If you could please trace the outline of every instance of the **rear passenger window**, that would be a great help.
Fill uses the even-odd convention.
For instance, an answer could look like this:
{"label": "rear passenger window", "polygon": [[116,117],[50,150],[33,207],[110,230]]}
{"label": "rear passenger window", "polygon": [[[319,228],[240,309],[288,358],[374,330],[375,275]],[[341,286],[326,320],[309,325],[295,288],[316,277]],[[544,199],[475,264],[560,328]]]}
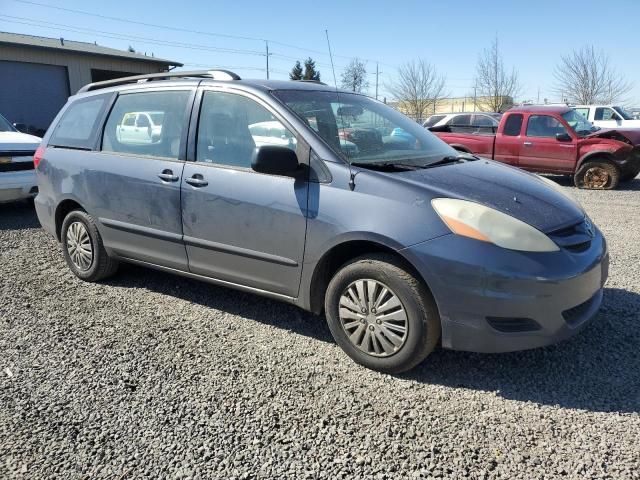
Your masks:
{"label": "rear passenger window", "polygon": [[60,147],[86,149],[91,150],[95,143],[97,135],[98,121],[103,110],[110,95],[104,95],[94,96],[79,100],[70,105],[54,129],[49,141],[49,145]]}
{"label": "rear passenger window", "polygon": [[520,134],[523,121],[523,115],[519,114],[511,114],[506,118],[503,134],[507,136],[519,136]]}
{"label": "rear passenger window", "polygon": [[219,92],[207,91],[204,95],[202,103],[198,128],[196,156],[197,161],[237,167],[250,168],[252,156],[255,148],[265,145],[276,145],[290,148],[295,151],[296,147],[296,139],[292,133],[265,108],[253,100],[240,95]]}
{"label": "rear passenger window", "polygon": [[[187,120],[187,104],[191,95],[191,91],[159,91],[139,93],[122,94],[117,99],[105,125],[102,146],[102,150],[111,152],[178,159],[183,132],[186,128]],[[148,119],[154,118],[154,124]]]}

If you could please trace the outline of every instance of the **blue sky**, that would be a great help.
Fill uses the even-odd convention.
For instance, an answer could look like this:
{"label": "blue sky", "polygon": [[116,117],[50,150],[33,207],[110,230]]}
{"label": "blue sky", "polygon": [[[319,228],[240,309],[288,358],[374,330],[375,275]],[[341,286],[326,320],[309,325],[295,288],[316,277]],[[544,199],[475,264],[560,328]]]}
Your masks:
{"label": "blue sky", "polygon": [[[233,67],[242,77],[265,78],[264,38],[270,40],[271,78],[286,78],[295,60],[313,56],[325,82],[333,82],[324,31],[328,28],[339,81],[341,68],[354,56],[367,59],[371,94],[374,88],[376,60],[380,68],[380,95],[389,95],[386,86],[395,78],[397,66],[416,58],[425,58],[447,76],[448,91],[455,96],[471,93],[478,54],[497,34],[506,65],[518,69],[523,89],[519,99],[537,100],[540,90],[540,99],[558,100],[553,90],[553,70],[561,55],[569,53],[574,47],[592,44],[606,53],[617,70],[635,85],[627,104],[640,107],[640,83],[636,84],[640,69],[637,59],[639,37],[633,26],[640,13],[640,0],[620,0],[613,2],[586,0],[539,0],[531,2],[493,0],[419,1],[388,2],[366,1],[217,1],[113,0],[97,2],[74,0],[33,0],[41,5],[14,0],[0,0],[0,30],[94,42],[117,49],[133,45],[136,50],[185,63],[189,69],[210,66]],[[165,25],[194,31],[187,32],[117,21],[103,17],[117,17],[150,24]],[[85,11],[104,16],[98,17],[72,12],[65,9]],[[220,36],[214,34],[248,37],[243,39]],[[124,36],[145,38],[115,38]]]}

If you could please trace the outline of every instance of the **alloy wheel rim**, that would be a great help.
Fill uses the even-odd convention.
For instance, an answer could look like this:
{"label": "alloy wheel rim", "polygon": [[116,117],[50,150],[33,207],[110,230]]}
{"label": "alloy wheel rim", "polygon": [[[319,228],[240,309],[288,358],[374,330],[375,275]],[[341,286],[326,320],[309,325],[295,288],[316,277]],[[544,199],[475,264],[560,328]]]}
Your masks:
{"label": "alloy wheel rim", "polygon": [[606,186],[609,180],[609,175],[607,171],[603,168],[599,167],[593,167],[589,168],[585,174],[585,180],[584,182],[587,187],[596,189],[603,188]]}
{"label": "alloy wheel rim", "polygon": [[93,259],[93,248],[90,236],[85,226],[82,222],[74,222],[69,225],[66,234],[67,251],[72,262],[76,268],[82,271],[86,271],[91,267]]}
{"label": "alloy wheel rim", "polygon": [[408,322],[406,310],[399,298],[390,288],[382,283],[372,279],[361,279],[353,282],[345,289],[340,298],[339,315],[342,327],[351,343],[362,352],[375,357],[388,357],[398,352],[406,342],[408,331]]}

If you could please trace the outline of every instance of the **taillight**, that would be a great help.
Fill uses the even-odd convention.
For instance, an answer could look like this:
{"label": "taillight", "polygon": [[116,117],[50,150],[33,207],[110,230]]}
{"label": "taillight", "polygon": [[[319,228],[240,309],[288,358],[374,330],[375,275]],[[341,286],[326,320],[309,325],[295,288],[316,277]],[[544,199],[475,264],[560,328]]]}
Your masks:
{"label": "taillight", "polygon": [[34,167],[36,169],[37,169],[40,162],[43,157],[45,150],[44,146],[39,146],[35,152],[33,159]]}

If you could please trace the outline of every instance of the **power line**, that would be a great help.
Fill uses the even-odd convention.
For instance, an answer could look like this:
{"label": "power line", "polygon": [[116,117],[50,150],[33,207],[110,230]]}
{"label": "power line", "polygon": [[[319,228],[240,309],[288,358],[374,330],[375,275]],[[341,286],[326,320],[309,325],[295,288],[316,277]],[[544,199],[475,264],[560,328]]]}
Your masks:
{"label": "power line", "polygon": [[[13,0],[14,2],[47,8],[105,19],[167,30],[203,35],[226,38],[240,39],[252,41],[269,42],[274,45],[277,45],[301,51],[309,52],[324,56],[329,56],[327,52],[298,46],[278,41],[263,38],[237,35],[219,33],[215,32],[196,30],[172,26],[139,21],[120,17],[116,17],[63,7],[27,0]],[[381,65],[393,68],[398,67],[371,59],[361,57],[362,60],[373,62],[377,62]],[[334,55],[334,57],[349,59],[354,58],[346,55]],[[323,65],[330,66],[328,63]]]}

